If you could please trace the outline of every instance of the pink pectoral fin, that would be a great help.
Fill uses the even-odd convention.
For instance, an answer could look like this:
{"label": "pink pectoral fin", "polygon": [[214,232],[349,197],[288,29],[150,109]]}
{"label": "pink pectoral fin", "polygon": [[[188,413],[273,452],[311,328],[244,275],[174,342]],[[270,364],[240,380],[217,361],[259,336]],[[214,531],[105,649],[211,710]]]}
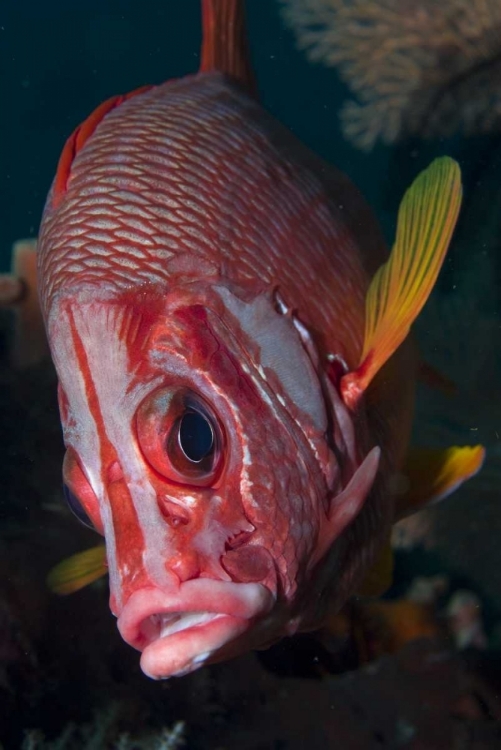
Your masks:
{"label": "pink pectoral fin", "polygon": [[374,447],[369,453],[355,472],[345,489],[333,499],[327,518],[321,530],[316,553],[314,557],[313,565],[320,560],[332,544],[353,521],[361,510],[372,487],[378,470],[381,452],[379,447]]}

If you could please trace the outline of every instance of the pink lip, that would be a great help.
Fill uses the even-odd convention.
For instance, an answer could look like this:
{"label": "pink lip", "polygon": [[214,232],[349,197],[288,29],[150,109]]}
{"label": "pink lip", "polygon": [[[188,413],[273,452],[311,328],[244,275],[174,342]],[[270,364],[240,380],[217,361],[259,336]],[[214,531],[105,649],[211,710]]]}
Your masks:
{"label": "pink lip", "polygon": [[262,584],[225,582],[208,579],[193,579],[183,583],[172,593],[156,588],[140,589],[131,595],[118,619],[118,628],[125,641],[142,652],[141,667],[145,674],[154,679],[159,679],[182,675],[195,670],[209,660],[218,660],[213,655],[240,635],[251,626],[251,621],[268,613],[273,605],[274,597]]}

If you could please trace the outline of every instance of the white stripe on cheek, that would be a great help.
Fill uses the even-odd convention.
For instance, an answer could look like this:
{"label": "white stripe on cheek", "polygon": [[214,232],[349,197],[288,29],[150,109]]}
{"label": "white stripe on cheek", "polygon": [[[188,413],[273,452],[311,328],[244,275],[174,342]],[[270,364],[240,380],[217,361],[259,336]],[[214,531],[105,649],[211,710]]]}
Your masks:
{"label": "white stripe on cheek", "polygon": [[93,305],[75,310],[74,314],[75,324],[85,349],[107,435],[114,447],[125,476],[144,541],[144,556],[143,563],[149,576],[160,586],[167,584],[168,576],[165,567],[165,556],[169,549],[170,529],[165,523],[159,509],[155,491],[148,479],[142,457],[138,451],[132,429],[135,412],[143,399],[151,390],[162,382],[162,378],[134,385],[134,374],[130,369],[128,353],[126,343],[120,339],[119,333],[123,325],[123,311],[115,307]]}
{"label": "white stripe on cheek", "polygon": [[97,427],[87,399],[86,384],[79,363],[75,347],[69,313],[61,309],[49,324],[52,355],[60,383],[68,401],[68,418],[63,425],[65,444],[72,447],[77,454],[85,471],[86,476],[98,500],[99,508],[105,534],[111,588],[120,604],[120,579],[116,564],[116,543],[110,508],[102,481],[102,468],[100,458],[100,440]]}
{"label": "white stripe on cheek", "polygon": [[260,363],[255,363],[263,381],[266,381],[266,369],[271,370],[278,379],[285,395],[311,419],[317,431],[322,434],[327,427],[327,420],[324,400],[319,381],[311,360],[304,347],[297,329],[292,321],[277,313],[270,299],[261,294],[250,302],[243,302],[224,287],[215,287],[227,309],[236,319],[243,330],[253,342],[259,345]]}

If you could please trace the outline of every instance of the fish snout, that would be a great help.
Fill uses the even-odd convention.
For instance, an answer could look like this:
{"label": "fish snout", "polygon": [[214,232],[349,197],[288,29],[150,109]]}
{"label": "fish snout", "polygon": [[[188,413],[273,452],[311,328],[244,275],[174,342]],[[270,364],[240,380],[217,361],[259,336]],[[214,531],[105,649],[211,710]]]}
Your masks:
{"label": "fish snout", "polygon": [[186,549],[170,560],[166,565],[167,569],[171,571],[176,575],[180,582],[182,582],[196,578],[201,574],[201,562],[199,554],[196,550]]}
{"label": "fish snout", "polygon": [[145,674],[154,679],[161,679],[188,674],[209,661],[214,662],[240,651],[234,642],[254,625],[256,621],[266,616],[274,606],[275,598],[265,586],[255,583],[237,583],[198,578],[187,581],[171,592],[158,588],[145,587],[132,594],[118,618],[118,628],[124,640],[133,647],[142,652],[141,667]]}

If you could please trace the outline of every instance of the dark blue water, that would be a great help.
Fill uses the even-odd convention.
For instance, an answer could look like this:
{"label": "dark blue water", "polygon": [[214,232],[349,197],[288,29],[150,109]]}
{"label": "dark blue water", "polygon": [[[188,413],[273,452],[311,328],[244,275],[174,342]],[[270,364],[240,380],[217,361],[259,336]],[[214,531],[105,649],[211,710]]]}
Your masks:
{"label": "dark blue water", "polygon": [[[0,545],[0,744],[4,748],[181,748],[181,735],[189,748],[292,749],[304,747],[375,748],[448,748],[456,730],[469,738],[462,748],[501,747],[501,675],[496,658],[501,642],[501,442],[501,130],[468,138],[456,131],[447,139],[422,140],[417,134],[390,147],[379,144],[367,154],[354,147],[342,135],[337,113],[350,92],[333,67],[307,61],[272,0],[247,2],[250,48],[262,103],[312,149],[348,174],[373,206],[391,243],[400,197],[416,175],[437,155],[448,154],[460,161],[465,188],[463,213],[433,301],[417,327],[422,355],[456,383],[460,394],[451,399],[420,387],[416,439],[424,444],[483,443],[489,451],[485,473],[418,524],[401,531],[392,598],[404,597],[417,576],[447,578],[434,600],[432,619],[438,632],[458,591],[476,596],[485,643],[461,654],[446,627],[446,647],[414,646],[400,658],[393,647],[382,648],[387,655],[376,667],[343,674],[361,663],[359,646],[339,656],[335,649],[307,638],[280,646],[258,660],[253,656],[206,670],[186,679],[154,684],[139,672],[136,655],[120,641],[108,609],[106,584],[99,584],[66,600],[47,594],[45,574],[61,558],[94,543],[94,537],[69,519],[61,507],[60,466],[63,451],[55,398],[55,377],[47,362],[18,373],[9,363],[13,319],[3,313],[0,391],[0,440],[3,450]],[[85,2],[1,0],[0,15],[0,273],[9,270],[12,242],[36,236],[44,203],[64,141],[98,104],[111,96],[198,70],[201,31],[198,0],[89,0]]]}

